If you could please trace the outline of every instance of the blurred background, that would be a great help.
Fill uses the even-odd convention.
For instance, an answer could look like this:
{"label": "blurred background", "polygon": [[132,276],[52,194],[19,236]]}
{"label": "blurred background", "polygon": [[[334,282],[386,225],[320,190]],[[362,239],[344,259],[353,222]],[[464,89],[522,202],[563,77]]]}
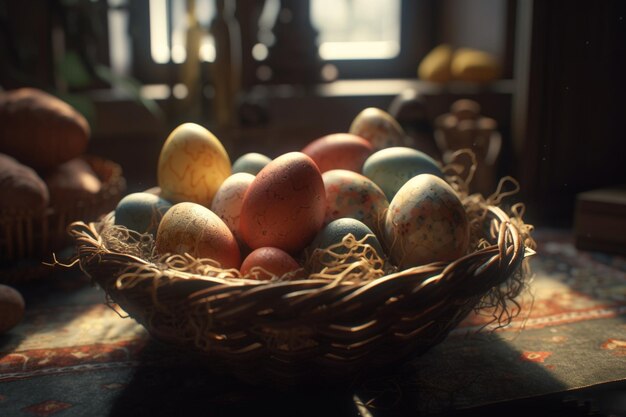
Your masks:
{"label": "blurred background", "polygon": [[498,132],[498,146],[491,149],[489,178],[484,179],[485,192],[495,189],[496,179],[509,174],[521,181],[521,200],[528,204],[527,223],[571,228],[578,192],[626,183],[623,91],[626,29],[624,3],[616,1],[446,0],[49,0],[0,1],[0,6],[0,87],[5,90],[28,86],[48,91],[75,106],[87,119],[93,129],[88,151],[120,163],[131,192],[156,186],[156,166],[161,145],[173,127],[188,120],[206,126],[221,139],[233,160],[245,152],[257,151],[274,157],[286,151],[299,150],[313,139],[329,133],[347,132],[354,117],[365,107],[379,107],[397,117],[416,146],[439,159],[453,145],[455,134],[445,130],[453,102],[469,98],[480,106],[479,113],[493,122],[490,129]]}

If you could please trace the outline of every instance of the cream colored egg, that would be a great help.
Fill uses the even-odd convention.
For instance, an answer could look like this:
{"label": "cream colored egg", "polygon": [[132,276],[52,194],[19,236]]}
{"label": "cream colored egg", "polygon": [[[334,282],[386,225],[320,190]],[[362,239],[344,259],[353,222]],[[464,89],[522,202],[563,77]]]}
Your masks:
{"label": "cream colored egg", "polygon": [[396,265],[403,269],[439,261],[453,261],[466,254],[469,246],[469,222],[463,206],[455,191],[442,178],[429,174],[421,174],[409,180],[397,193],[391,202],[385,218],[385,241],[389,254]]}
{"label": "cream colored egg", "polygon": [[222,219],[237,239],[242,240],[239,227],[241,210],[244,196],[248,188],[255,178],[255,176],[248,173],[240,172],[232,175],[226,179],[218,190],[211,204],[211,210]]}
{"label": "cream colored egg", "polygon": [[196,203],[209,207],[215,194],[224,180],[231,175],[231,166],[229,156],[221,143],[210,131],[199,125],[191,123],[185,123],[173,130],[163,145],[158,164],[158,184],[162,191],[161,197],[175,203],[187,201]]}
{"label": "cream colored egg", "polygon": [[379,150],[385,148],[393,146],[401,146],[405,144],[405,132],[398,122],[388,113],[378,108],[371,107],[363,110],[356,116],[351,125],[349,133],[362,137],[369,141],[375,150]]}
{"label": "cream colored egg", "polygon": [[159,225],[156,240],[156,250],[158,254],[188,254],[197,258],[207,258],[218,262],[222,268],[238,268],[241,260],[239,248],[235,238],[232,233],[220,218],[207,208],[198,204],[189,202],[183,202],[175,205],[166,212]]}

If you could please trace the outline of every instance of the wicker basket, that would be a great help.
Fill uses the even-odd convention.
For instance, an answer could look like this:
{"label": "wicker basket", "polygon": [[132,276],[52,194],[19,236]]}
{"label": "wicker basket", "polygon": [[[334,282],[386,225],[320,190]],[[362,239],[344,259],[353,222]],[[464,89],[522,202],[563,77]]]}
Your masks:
{"label": "wicker basket", "polygon": [[195,353],[213,366],[248,381],[292,385],[315,380],[341,381],[366,371],[388,367],[420,354],[439,342],[473,309],[488,292],[520,272],[525,253],[524,237],[515,223],[501,208],[484,204],[484,237],[492,244],[451,263],[436,263],[412,268],[367,282],[349,283],[316,279],[276,282],[229,279],[196,275],[108,249],[101,236],[111,224],[111,217],[95,224],[75,223],[69,228],[77,243],[81,269],[106,291],[109,297],[149,331],[157,339]]}
{"label": "wicker basket", "polygon": [[67,232],[67,226],[72,222],[77,220],[92,221],[113,209],[123,194],[126,186],[121,167],[117,164],[108,160],[92,156],[83,156],[102,183],[101,191],[88,200],[71,201],[62,206],[49,207],[41,212],[13,211],[0,211],[0,282],[15,282],[39,277],[48,273],[50,269],[41,265],[41,260],[49,260],[53,251],[72,243]]}

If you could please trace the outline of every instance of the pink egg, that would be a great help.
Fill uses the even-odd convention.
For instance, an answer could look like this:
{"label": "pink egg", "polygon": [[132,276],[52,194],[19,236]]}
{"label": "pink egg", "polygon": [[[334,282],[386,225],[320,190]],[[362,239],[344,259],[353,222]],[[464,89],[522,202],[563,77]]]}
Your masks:
{"label": "pink egg", "polygon": [[273,276],[280,277],[301,267],[298,262],[287,253],[280,249],[272,247],[262,247],[254,250],[246,257],[241,266],[240,270],[242,275],[261,280],[270,280]]}
{"label": "pink egg", "polygon": [[360,172],[364,162],[374,150],[370,142],[361,137],[352,134],[344,133],[337,133],[322,137],[311,142],[301,151],[313,159],[322,173],[334,169],[343,169],[356,172]]}
{"label": "pink egg", "polygon": [[241,239],[240,228],[240,215],[245,193],[255,177],[252,174],[240,172],[232,175],[225,180],[220,187],[215,195],[211,204],[211,210],[222,219],[237,239]]}

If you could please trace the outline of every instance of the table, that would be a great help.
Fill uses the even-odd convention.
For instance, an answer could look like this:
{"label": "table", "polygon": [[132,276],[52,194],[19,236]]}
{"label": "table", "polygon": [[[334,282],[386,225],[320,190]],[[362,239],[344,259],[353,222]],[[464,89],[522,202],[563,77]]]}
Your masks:
{"label": "table", "polygon": [[185,354],[151,340],[143,328],[130,319],[124,319],[104,304],[104,293],[94,286],[77,270],[56,270],[45,280],[17,287],[25,294],[27,309],[25,320],[8,334],[0,336],[0,416],[21,416],[216,415],[381,416],[412,415],[527,415],[548,415],[565,410],[571,415],[603,415],[626,413],[625,396],[618,390],[626,390],[626,259],[598,253],[576,251],[570,233],[545,230],[536,234],[539,242],[538,254],[532,261],[534,275],[529,292],[522,297],[523,311],[510,325],[498,330],[476,332],[489,318],[478,315],[471,315],[441,344],[403,366],[401,371],[364,380],[347,387],[310,387],[288,391],[245,385],[227,376],[210,374]]}

